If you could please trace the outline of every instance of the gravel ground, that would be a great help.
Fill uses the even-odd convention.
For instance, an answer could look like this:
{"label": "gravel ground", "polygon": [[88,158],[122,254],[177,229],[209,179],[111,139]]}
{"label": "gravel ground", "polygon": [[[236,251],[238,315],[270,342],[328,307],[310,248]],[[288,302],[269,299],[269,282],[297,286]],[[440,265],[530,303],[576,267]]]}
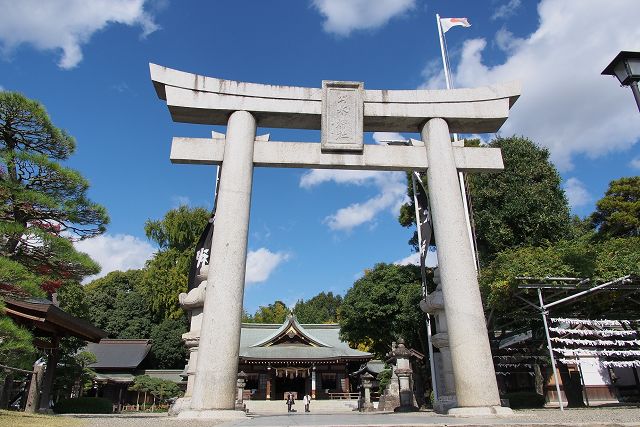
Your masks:
{"label": "gravel ground", "polygon": [[86,427],[199,427],[218,425],[222,427],[250,427],[293,426],[413,426],[424,425],[447,426],[463,426],[496,425],[508,426],[542,424],[557,426],[625,426],[640,425],[640,407],[628,408],[601,408],[573,409],[562,412],[553,409],[516,411],[514,415],[506,418],[458,418],[442,416],[429,412],[398,414],[371,413],[367,414],[311,414],[299,413],[288,415],[273,415],[255,416],[232,422],[223,423],[212,420],[190,420],[178,419],[164,415],[76,416],[84,422]]}

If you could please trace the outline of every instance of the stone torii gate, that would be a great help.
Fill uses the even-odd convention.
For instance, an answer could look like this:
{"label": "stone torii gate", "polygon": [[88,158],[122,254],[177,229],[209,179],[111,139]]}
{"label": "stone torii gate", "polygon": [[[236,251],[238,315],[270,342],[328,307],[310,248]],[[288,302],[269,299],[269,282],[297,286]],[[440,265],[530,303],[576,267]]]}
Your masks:
{"label": "stone torii gate", "polygon": [[[150,64],[151,78],[159,98],[165,100],[173,121],[212,125],[227,125],[226,137],[215,133],[212,138],[172,138],[171,162],[221,165],[218,199],[204,302],[195,377],[189,410],[182,411],[178,416],[226,418],[239,415],[234,411],[253,170],[254,166],[274,167],[426,171],[445,309],[458,407],[449,410],[450,415],[500,414],[510,410],[501,407],[471,247],[467,234],[464,209],[457,172],[493,171],[503,169],[500,149],[453,146],[449,133],[495,133],[505,121],[520,92],[519,83],[469,89],[437,90],[365,90],[360,82],[323,81],[322,88],[288,87],[239,82],[201,76]],[[257,127],[321,129],[321,143],[274,142],[255,137]],[[420,132],[422,141],[411,146],[363,145],[363,131]]]}

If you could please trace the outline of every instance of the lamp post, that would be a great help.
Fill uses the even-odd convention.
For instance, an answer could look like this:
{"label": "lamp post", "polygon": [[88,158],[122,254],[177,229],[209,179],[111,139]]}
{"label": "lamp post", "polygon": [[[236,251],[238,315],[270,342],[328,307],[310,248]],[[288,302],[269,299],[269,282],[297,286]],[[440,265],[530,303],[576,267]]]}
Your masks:
{"label": "lamp post", "polygon": [[605,69],[603,70],[602,75],[610,75],[614,76],[619,80],[621,85],[626,86],[630,86],[634,95],[637,104],[640,111],[640,92],[638,86],[638,81],[640,81],[640,52],[621,51]]}

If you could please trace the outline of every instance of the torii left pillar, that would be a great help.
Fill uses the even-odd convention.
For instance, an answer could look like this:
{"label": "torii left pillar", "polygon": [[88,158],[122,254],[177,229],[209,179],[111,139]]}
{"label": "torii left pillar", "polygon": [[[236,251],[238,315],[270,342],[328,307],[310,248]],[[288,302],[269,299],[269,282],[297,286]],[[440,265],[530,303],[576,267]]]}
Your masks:
{"label": "torii left pillar", "polygon": [[[222,164],[212,246],[212,254],[207,281],[206,295],[204,303],[202,323],[212,327],[202,327],[199,343],[199,354],[207,356],[198,358],[190,410],[179,413],[180,417],[192,418],[196,417],[233,418],[245,416],[244,412],[235,410],[236,386],[246,263],[247,241],[250,214],[254,145],[256,133],[256,121],[253,115],[245,111],[235,111],[228,119],[225,152]],[[210,392],[215,386],[215,392]]]}

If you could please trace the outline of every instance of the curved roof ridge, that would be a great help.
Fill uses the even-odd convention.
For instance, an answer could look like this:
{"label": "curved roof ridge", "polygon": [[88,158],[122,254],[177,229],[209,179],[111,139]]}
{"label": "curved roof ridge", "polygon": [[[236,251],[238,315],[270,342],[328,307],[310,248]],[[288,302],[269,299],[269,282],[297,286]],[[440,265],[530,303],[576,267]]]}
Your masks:
{"label": "curved roof ridge", "polygon": [[264,347],[280,338],[291,326],[301,335],[319,347],[333,347],[327,344],[310,334],[297,320],[296,315],[290,314],[285,322],[281,325],[279,329],[265,338],[250,347]]}

